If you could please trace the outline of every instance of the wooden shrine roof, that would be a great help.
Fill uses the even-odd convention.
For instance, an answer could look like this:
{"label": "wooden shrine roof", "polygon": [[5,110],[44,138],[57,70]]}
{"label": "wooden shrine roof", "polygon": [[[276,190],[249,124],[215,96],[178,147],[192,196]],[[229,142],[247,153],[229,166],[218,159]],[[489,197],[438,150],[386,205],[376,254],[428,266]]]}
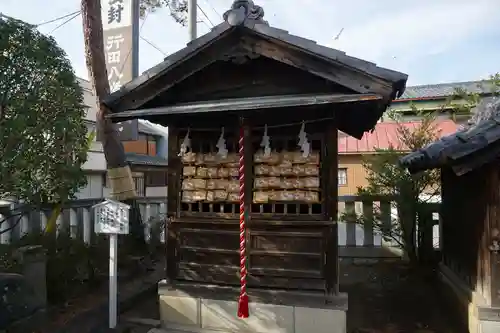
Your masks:
{"label": "wooden shrine roof", "polygon": [[152,114],[159,115],[177,115],[199,113],[203,113],[233,111],[249,111],[257,109],[266,109],[313,105],[329,104],[334,103],[347,103],[355,101],[361,101],[380,100],[383,98],[376,94],[300,94],[298,95],[287,95],[265,96],[228,99],[213,101],[204,101],[189,103],[178,104],[170,106],[160,107],[149,109],[132,110],[109,115],[113,119],[118,119],[143,116],[147,116]]}
{"label": "wooden shrine roof", "polygon": [[[273,27],[263,20],[264,12],[262,7],[254,5],[251,0],[236,0],[230,9],[224,15],[224,22],[216,26],[208,33],[188,43],[186,47],[165,58],[163,62],[146,71],[142,75],[123,86],[103,101],[112,113],[126,112],[140,109],[148,102],[174,85],[219,59],[209,59],[211,53],[216,57],[227,56],[228,53],[244,51],[259,54],[263,43],[269,42],[292,51],[293,57],[289,58],[273,55],[274,59],[345,87],[355,94],[378,94],[383,102],[374,103],[372,108],[373,116],[369,116],[369,130],[373,127],[391,101],[404,93],[407,79],[407,74],[380,67],[373,63],[349,56],[344,52],[317,44],[315,41],[293,35],[284,30]],[[245,38],[250,38],[255,44],[245,44]],[[226,46],[225,55],[213,49],[221,49]],[[221,42],[227,39],[226,44]]]}

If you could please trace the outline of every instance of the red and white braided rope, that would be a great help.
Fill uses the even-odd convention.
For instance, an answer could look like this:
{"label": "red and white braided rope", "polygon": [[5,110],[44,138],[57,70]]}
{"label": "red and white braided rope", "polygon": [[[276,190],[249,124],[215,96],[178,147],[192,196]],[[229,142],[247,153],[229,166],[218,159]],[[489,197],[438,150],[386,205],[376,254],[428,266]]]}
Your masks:
{"label": "red and white braided rope", "polygon": [[246,290],[246,279],[247,275],[246,264],[246,253],[245,234],[246,230],[245,221],[245,187],[244,180],[245,182],[244,153],[244,129],[241,125],[239,140],[239,196],[240,212],[239,216],[240,238],[240,297],[238,315],[239,317],[244,318],[248,317],[248,298]]}

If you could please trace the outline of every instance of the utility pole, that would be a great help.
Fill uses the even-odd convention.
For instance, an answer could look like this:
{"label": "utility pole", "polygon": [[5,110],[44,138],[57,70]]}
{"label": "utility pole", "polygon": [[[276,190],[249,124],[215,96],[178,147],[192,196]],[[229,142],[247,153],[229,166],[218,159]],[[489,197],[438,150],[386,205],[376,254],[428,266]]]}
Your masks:
{"label": "utility pole", "polygon": [[188,20],[189,40],[191,41],[197,38],[197,0],[188,0]]}

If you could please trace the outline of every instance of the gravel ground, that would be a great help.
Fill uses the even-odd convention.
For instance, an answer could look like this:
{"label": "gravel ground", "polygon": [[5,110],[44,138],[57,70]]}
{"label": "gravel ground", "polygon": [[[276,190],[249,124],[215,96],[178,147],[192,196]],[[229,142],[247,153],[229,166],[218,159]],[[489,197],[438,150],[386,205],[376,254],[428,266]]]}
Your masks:
{"label": "gravel ground", "polygon": [[[347,292],[349,297],[348,326],[348,333],[465,333],[465,331],[449,320],[450,316],[439,297],[438,286],[433,277],[422,278],[420,275],[412,273],[406,265],[400,262],[369,264],[349,264],[341,262],[340,271],[341,291]],[[139,302],[131,309],[121,315],[120,328],[113,332],[146,333],[153,327],[142,325],[132,324],[125,322],[124,318],[136,318],[159,319],[157,295],[153,295]],[[98,293],[94,295],[88,295],[72,306],[68,307],[60,317],[58,321],[63,322],[76,313],[107,296],[107,293]],[[90,332],[89,328],[82,324],[76,333]],[[91,332],[96,333],[110,332],[103,327],[102,330]]]}
{"label": "gravel ground", "polygon": [[392,263],[355,265],[341,264],[341,291],[347,292],[349,297],[348,326],[348,333],[465,333],[464,329],[449,319],[450,315],[439,296],[437,281],[432,275],[425,278],[411,272],[408,266],[399,262]]}
{"label": "gravel ground", "polygon": [[[348,293],[349,299],[348,324],[348,333],[466,333],[463,329],[449,319],[450,315],[439,296],[437,282],[432,276],[424,278],[411,272],[408,266],[400,262],[391,263],[353,264],[340,263],[340,269],[341,291]],[[159,319],[158,302],[155,296],[140,303],[121,317]],[[146,333],[151,327],[134,325],[131,333]]]}

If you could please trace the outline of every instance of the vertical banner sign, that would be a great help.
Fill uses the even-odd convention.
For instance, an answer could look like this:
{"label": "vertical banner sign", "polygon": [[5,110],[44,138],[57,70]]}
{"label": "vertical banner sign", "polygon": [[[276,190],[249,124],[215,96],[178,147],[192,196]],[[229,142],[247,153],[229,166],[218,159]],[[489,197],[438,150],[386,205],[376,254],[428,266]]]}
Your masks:
{"label": "vertical banner sign", "polygon": [[[111,92],[118,90],[124,84],[130,81],[138,75],[139,17],[139,0],[102,0],[101,5],[103,29],[103,41],[107,73]],[[135,120],[130,122],[119,124],[120,139],[124,141],[138,140],[138,122]],[[100,136],[98,132],[97,139],[100,142]]]}

